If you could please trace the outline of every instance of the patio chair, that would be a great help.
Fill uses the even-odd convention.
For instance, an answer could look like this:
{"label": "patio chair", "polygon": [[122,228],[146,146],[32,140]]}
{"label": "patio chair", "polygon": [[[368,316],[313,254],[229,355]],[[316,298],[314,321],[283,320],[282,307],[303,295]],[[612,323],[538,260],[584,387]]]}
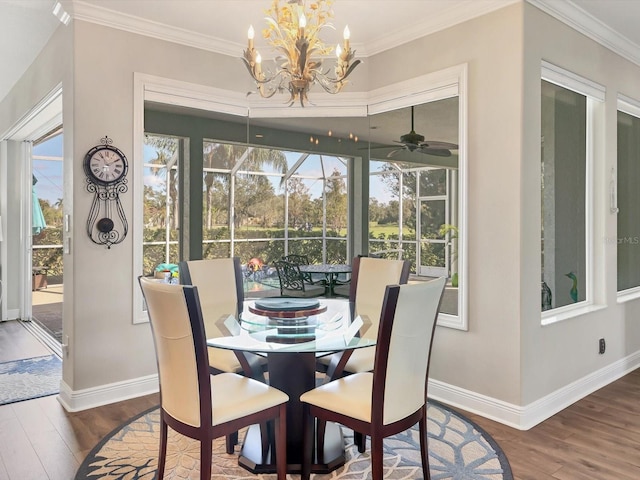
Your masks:
{"label": "patio chair", "polygon": [[322,287],[306,283],[300,270],[298,265],[285,261],[276,261],[274,264],[277,270],[280,283],[280,288],[281,296],[294,297],[314,297],[324,295],[325,291],[324,286]]}
{"label": "patio chair", "polygon": [[[310,261],[306,255],[296,254],[290,254],[282,257],[282,260],[297,265],[309,265]],[[324,280],[314,280],[311,273],[301,272],[304,281],[310,284],[324,284]]]}

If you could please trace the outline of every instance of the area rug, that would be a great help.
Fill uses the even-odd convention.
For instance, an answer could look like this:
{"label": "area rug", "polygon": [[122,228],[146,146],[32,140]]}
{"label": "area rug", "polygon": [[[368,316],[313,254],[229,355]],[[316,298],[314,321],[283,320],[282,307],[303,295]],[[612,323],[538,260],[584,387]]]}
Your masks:
{"label": "area rug", "polygon": [[[463,416],[436,402],[430,402],[428,409],[429,420],[428,426],[431,480],[513,480],[509,463],[497,443],[478,426]],[[137,416],[105,437],[88,455],[78,470],[75,480],[154,479],[157,465],[159,430],[159,409],[155,407]],[[384,440],[384,479],[422,479],[418,429],[414,429]],[[170,430],[165,479],[199,479],[198,467],[199,453],[198,443]],[[345,430],[347,461],[343,467],[327,475],[312,475],[312,480],[363,480],[371,478],[369,450],[359,454],[353,442],[352,432]],[[237,465],[237,455],[225,454],[224,438],[214,440],[212,479],[219,480],[275,480],[275,475],[253,475]],[[300,475],[288,475],[292,480]]]}
{"label": "area rug", "polygon": [[8,362],[0,364],[0,405],[12,403],[59,393],[59,389],[62,373],[62,361],[55,355],[44,356]]}

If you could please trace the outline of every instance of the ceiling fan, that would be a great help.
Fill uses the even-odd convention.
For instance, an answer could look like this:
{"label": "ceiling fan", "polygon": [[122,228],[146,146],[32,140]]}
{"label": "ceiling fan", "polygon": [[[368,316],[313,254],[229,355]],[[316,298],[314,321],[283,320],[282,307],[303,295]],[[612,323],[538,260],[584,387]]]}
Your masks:
{"label": "ceiling fan", "polygon": [[[411,106],[411,131],[401,136],[399,141],[394,140],[395,143],[400,144],[400,146],[387,154],[387,158],[391,158],[400,152],[404,150],[411,152],[417,151],[424,154],[445,157],[451,156],[451,150],[458,149],[458,145],[448,142],[425,140],[424,136],[415,132],[414,127],[414,106]],[[371,147],[371,149],[394,148],[396,145],[384,145],[382,146]]]}

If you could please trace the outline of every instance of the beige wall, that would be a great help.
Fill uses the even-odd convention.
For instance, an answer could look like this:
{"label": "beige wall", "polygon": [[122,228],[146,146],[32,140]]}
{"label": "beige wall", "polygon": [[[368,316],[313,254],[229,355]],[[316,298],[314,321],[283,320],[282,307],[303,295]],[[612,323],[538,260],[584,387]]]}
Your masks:
{"label": "beige wall", "polygon": [[[522,249],[521,262],[522,276],[520,288],[522,299],[521,313],[522,335],[522,404],[526,405],[554,391],[636,353],[640,348],[640,329],[637,320],[640,309],[640,302],[636,301],[620,304],[616,300],[616,243],[605,239],[616,239],[616,216],[609,213],[609,181],[611,168],[616,166],[616,101],[618,92],[640,100],[640,68],[533,7],[525,5],[524,112],[521,197],[522,211],[520,216]],[[595,156],[595,271],[597,301],[604,309],[544,327],[540,326],[540,243],[539,236],[540,214],[540,67],[542,59],[606,87],[606,99],[598,113],[602,119]],[[598,338],[606,338],[607,348],[605,355],[598,355]]]}
{"label": "beige wall", "polygon": [[[468,63],[468,164],[469,204],[468,209],[469,315],[467,332],[441,328],[437,332],[431,374],[434,379],[474,392],[516,404],[520,403],[520,300],[519,279],[520,233],[518,228],[520,211],[519,192],[522,109],[522,44],[523,30],[522,5],[514,5],[378,55],[370,60],[371,77],[379,82],[372,88],[463,63]],[[407,52],[412,52],[417,61],[408,61]]]}
{"label": "beige wall", "polygon": [[[597,275],[602,279],[601,295],[607,309],[543,328],[540,323],[540,194],[539,190],[540,62],[542,58],[607,86],[606,126],[602,134],[603,154],[598,162],[596,239],[615,235],[615,217],[607,215],[603,176],[615,158],[615,93],[619,91],[640,99],[640,69],[526,4],[517,4],[369,58],[361,68],[353,86],[373,89],[456,65],[468,63],[468,190],[469,331],[438,328],[432,371],[433,380],[462,391],[514,407],[525,406],[589,374],[640,350],[640,329],[634,321],[640,311],[639,301],[617,306],[615,296],[615,246],[600,245]],[[133,155],[133,72],[243,92],[252,89],[241,60],[75,20],[64,34],[57,33],[55,39],[0,107],[0,131],[12,124],[59,80],[64,80],[66,206],[72,216],[72,255],[65,257],[65,332],[71,336],[71,353],[65,364],[65,381],[74,392],[155,374],[155,362],[148,324],[132,325],[133,277],[131,234],[124,242],[109,249],[92,244],[84,230],[91,199],[85,188],[82,160],[85,152],[107,134],[131,159]],[[73,59],[56,64],[60,47],[73,38]],[[141,226],[133,224],[132,191],[122,196],[131,231]],[[597,338],[607,337],[607,355],[597,355]]]}

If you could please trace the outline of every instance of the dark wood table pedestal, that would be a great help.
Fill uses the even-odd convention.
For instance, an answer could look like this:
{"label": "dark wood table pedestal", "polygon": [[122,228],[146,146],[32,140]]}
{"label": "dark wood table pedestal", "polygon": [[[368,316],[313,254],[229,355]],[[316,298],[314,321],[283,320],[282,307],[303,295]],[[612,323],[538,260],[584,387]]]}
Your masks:
{"label": "dark wood table pedestal", "polygon": [[[288,473],[300,474],[303,455],[303,404],[299,400],[300,395],[316,387],[316,354],[312,352],[293,353],[289,352],[273,352],[268,354],[269,384],[290,395],[287,405],[287,453]],[[328,423],[326,430],[324,448],[324,455],[319,456],[314,451],[312,473],[328,473],[344,465],[345,461],[344,441],[340,427],[336,424]],[[238,462],[240,466],[255,474],[264,473],[275,473],[276,469],[270,453],[264,459],[262,453],[262,445],[259,425],[254,425],[247,431]],[[319,464],[317,458],[322,460]]]}

